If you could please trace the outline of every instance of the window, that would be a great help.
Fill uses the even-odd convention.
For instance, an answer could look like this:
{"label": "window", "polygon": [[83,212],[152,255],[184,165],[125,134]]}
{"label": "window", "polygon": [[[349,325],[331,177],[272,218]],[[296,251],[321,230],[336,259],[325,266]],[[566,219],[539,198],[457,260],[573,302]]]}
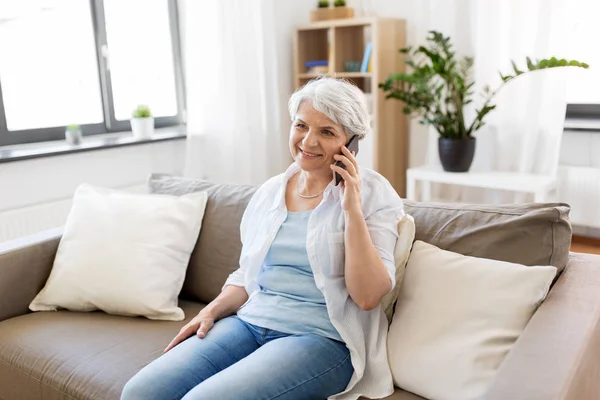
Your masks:
{"label": "window", "polygon": [[74,123],[81,124],[84,135],[129,130],[131,111],[139,104],[148,104],[152,110],[157,127],[182,123],[183,87],[180,60],[176,0],[27,0],[0,0],[0,145],[63,139],[65,126]]}
{"label": "window", "polygon": [[569,72],[569,81],[567,89],[567,118],[593,118],[600,119],[600,55],[594,39],[600,35],[600,27],[597,22],[597,16],[600,11],[600,4],[595,0],[581,0],[577,2],[570,2],[571,12],[573,19],[573,28],[572,37],[569,42],[568,57],[589,63],[591,68],[587,70],[573,68]]}
{"label": "window", "polygon": [[[170,25],[167,1],[129,0],[104,0],[107,40],[110,51],[110,66],[116,118],[121,121],[129,119],[131,111],[138,103],[146,101],[151,103],[154,114],[158,116],[173,116],[177,114],[177,109],[174,74],[173,52],[170,37]],[[139,19],[139,9],[144,9],[145,19]],[[137,21],[135,29],[131,29],[131,21]]]}

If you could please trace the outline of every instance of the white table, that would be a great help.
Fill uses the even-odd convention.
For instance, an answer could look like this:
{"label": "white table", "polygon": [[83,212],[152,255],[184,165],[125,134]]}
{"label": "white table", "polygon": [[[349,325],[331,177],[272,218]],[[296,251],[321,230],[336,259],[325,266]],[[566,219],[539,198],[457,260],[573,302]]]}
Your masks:
{"label": "white table", "polygon": [[528,193],[533,194],[535,202],[541,202],[548,201],[551,193],[556,191],[558,187],[558,177],[545,175],[533,174],[528,174],[513,172],[466,172],[462,173],[448,172],[444,171],[441,166],[421,166],[407,169],[407,198],[411,200],[420,200],[416,198],[416,185],[419,181],[422,189],[421,201],[431,201],[431,183],[441,183],[473,187]]}

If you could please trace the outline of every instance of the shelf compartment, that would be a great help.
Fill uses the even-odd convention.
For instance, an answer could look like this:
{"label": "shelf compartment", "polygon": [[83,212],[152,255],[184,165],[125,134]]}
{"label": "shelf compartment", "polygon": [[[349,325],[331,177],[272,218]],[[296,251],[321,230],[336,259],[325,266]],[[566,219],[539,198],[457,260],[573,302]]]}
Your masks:
{"label": "shelf compartment", "polygon": [[333,31],[335,46],[335,53],[333,71],[338,71],[348,73],[361,73],[359,72],[345,72],[345,62],[356,62],[361,66],[364,55],[366,45],[371,39],[371,25],[360,25],[358,26],[351,26],[335,27]]}
{"label": "shelf compartment", "polygon": [[[329,29],[316,29],[310,30],[298,31],[297,38],[297,48],[298,54],[297,63],[297,72],[300,74],[305,74],[307,70],[305,64],[307,61],[326,60],[330,61],[329,50]],[[331,65],[329,65],[329,70],[331,70]]]}

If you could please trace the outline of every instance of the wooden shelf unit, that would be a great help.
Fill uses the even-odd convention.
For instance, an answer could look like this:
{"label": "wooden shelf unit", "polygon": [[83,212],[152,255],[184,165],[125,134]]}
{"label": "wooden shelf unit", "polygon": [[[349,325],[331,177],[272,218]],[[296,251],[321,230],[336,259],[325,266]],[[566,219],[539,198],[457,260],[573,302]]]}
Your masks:
{"label": "wooden shelf unit", "polygon": [[[370,99],[373,133],[372,137],[361,141],[361,152],[363,142],[370,141],[370,145],[364,146],[371,154],[372,165],[367,165],[385,176],[400,195],[404,198],[406,191],[406,172],[408,165],[408,122],[402,111],[402,103],[394,99],[386,100],[383,92],[378,88],[378,84],[386,79],[388,74],[405,71],[404,59],[398,50],[406,46],[405,21],[400,19],[380,18],[352,18],[317,22],[312,24],[297,27],[294,37],[294,83],[297,88],[322,74],[308,73],[304,62],[319,60],[328,60],[328,71],[325,75],[346,79],[352,82],[365,92]],[[347,61],[362,61],[366,45],[370,41],[372,42],[371,65],[371,72],[346,72],[343,67]]]}

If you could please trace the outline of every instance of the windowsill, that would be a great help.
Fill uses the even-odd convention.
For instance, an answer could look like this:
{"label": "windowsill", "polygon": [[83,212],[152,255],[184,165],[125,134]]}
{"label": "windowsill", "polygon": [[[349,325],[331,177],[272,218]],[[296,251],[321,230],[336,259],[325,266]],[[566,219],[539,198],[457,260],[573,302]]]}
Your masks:
{"label": "windowsill", "polygon": [[579,131],[596,132],[600,132],[600,119],[594,118],[566,118],[564,125],[564,129],[570,131]]}
{"label": "windowsill", "polygon": [[153,137],[146,139],[137,139],[132,136],[131,132],[123,132],[93,135],[83,137],[81,144],[77,145],[69,145],[64,140],[8,146],[0,146],[0,163],[9,162],[54,156],[119,147],[138,145],[165,141],[186,139],[186,129],[184,125],[178,126],[156,129]]}

